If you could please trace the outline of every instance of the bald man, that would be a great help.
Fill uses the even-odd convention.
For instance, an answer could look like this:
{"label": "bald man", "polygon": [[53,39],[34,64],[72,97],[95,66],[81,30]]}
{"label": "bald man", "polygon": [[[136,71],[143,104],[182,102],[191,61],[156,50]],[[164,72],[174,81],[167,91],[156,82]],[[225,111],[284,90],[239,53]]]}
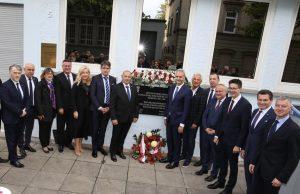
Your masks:
{"label": "bald man", "polygon": [[36,152],[36,150],[30,145],[32,132],[34,125],[34,120],[36,116],[35,104],[34,93],[36,87],[38,83],[38,79],[34,76],[35,68],[34,64],[30,63],[26,63],[23,68],[25,72],[21,75],[20,79],[20,83],[26,86],[28,90],[28,99],[30,107],[28,111],[27,115],[25,119],[25,125],[24,130],[22,134],[22,138],[20,138],[20,140],[18,144],[18,146],[20,149],[20,153],[25,156],[26,156],[26,154],[25,150],[27,150],[31,152]]}
{"label": "bald man", "polygon": [[127,70],[122,73],[122,82],[116,85],[112,88],[110,103],[111,119],[113,127],[113,130],[110,147],[111,161],[116,162],[117,160],[116,155],[123,159],[127,159],[123,153],[123,145],[128,132],[131,126],[132,122],[137,122],[139,113],[138,109],[137,90],[135,86],[131,84],[131,80],[132,76],[130,71]]}

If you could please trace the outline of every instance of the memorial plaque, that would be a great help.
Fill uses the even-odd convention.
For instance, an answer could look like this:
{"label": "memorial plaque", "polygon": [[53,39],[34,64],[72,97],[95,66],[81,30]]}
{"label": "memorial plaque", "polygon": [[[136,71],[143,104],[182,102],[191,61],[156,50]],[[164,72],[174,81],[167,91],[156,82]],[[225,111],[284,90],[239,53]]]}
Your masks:
{"label": "memorial plaque", "polygon": [[56,51],[57,49],[56,44],[48,43],[42,43],[41,46],[41,67],[45,67],[56,68]]}
{"label": "memorial plaque", "polygon": [[164,113],[167,100],[168,96],[168,88],[158,87],[141,86],[137,86],[138,93],[139,111],[140,114],[146,114],[151,115],[164,116]]}

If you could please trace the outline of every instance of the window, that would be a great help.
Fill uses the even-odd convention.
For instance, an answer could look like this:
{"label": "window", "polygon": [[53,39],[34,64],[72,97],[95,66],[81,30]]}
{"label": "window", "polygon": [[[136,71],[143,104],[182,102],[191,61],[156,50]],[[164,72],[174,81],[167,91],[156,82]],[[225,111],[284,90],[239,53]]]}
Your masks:
{"label": "window", "polygon": [[222,0],[217,33],[212,63],[213,67],[212,71],[217,72],[221,75],[247,78],[254,79],[257,60],[259,53],[261,41],[269,5],[268,3],[245,1],[234,1]]}
{"label": "window", "polygon": [[223,32],[226,33],[235,33],[236,25],[238,16],[238,12],[236,11],[226,11],[226,15],[225,19],[224,28]]}
{"label": "window", "polygon": [[68,22],[67,33],[67,38],[68,36],[67,42],[71,44],[74,44],[75,43],[76,25],[76,18],[72,17],[70,17],[69,19],[68,17],[68,21],[67,24]]}
{"label": "window", "polygon": [[84,19],[80,19],[80,29],[81,27],[80,33],[81,31],[80,36],[80,43],[86,45],[92,45],[93,41],[93,19],[91,18],[82,18]]}
{"label": "window", "polygon": [[300,54],[299,56],[300,50],[300,12],[298,9],[298,13],[291,41],[285,66],[283,75],[282,80],[282,82],[299,83],[300,83]]}

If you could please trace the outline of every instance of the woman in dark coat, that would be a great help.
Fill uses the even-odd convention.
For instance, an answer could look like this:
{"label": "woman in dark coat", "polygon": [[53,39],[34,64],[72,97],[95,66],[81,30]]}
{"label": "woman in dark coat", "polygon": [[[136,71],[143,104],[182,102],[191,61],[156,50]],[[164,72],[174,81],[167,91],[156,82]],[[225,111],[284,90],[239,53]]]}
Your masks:
{"label": "woman in dark coat", "polygon": [[82,139],[87,137],[90,133],[91,127],[91,112],[90,108],[91,104],[90,95],[90,82],[91,84],[90,72],[89,68],[86,66],[82,66],[79,70],[79,72],[72,88],[72,100],[73,108],[74,126],[75,132],[74,130],[75,146],[75,155],[80,156],[82,152]]}
{"label": "woman in dark coat", "polygon": [[41,81],[38,84],[35,91],[35,102],[37,109],[38,113],[39,131],[39,137],[42,148],[45,153],[49,153],[49,151],[53,151],[53,147],[49,146],[50,143],[51,131],[52,124],[56,114],[56,104],[55,91],[55,87],[53,83],[54,71],[50,68],[46,68],[42,73],[41,77]]}

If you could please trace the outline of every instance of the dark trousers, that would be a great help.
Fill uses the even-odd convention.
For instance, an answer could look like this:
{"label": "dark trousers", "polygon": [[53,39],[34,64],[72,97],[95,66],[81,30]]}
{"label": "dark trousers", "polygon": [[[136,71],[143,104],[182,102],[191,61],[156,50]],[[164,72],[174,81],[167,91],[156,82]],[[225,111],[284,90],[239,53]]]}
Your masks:
{"label": "dark trousers", "polygon": [[[57,116],[57,140],[59,145],[68,145],[72,143],[73,135],[73,130],[72,123],[73,113],[71,109],[64,109],[64,114],[62,115],[58,113]],[[65,127],[66,125],[66,129]]]}
{"label": "dark trousers", "polygon": [[113,127],[113,131],[110,146],[110,152],[111,154],[115,154],[118,153],[123,152],[123,148],[124,142],[126,138],[128,132],[132,123],[131,119],[130,121],[129,121],[122,123],[118,123],[118,125],[114,125]]}
{"label": "dark trousers", "polygon": [[34,125],[34,115],[29,115],[25,118],[24,127],[24,131],[22,133],[22,138],[19,139],[18,146],[19,148],[23,148],[25,145],[25,147],[30,145],[31,140],[32,132]]}
{"label": "dark trousers", "polygon": [[266,180],[262,178],[261,173],[261,169],[257,168],[255,172],[253,182],[253,193],[256,194],[277,194],[279,193],[280,187],[273,187],[271,182],[273,181],[271,180]]}
{"label": "dark trousers", "polygon": [[218,147],[219,149],[218,145],[217,145],[213,142],[213,138],[215,137],[212,136],[209,143],[210,148],[211,152],[211,156],[212,166],[211,175],[215,177],[217,177],[218,173],[219,173],[220,165],[217,161],[216,154]]}
{"label": "dark trousers", "polygon": [[199,143],[200,155],[200,159],[203,164],[204,153],[203,150],[205,139],[204,141],[205,135],[206,132],[203,130],[203,127],[200,127],[199,134]]}
{"label": "dark trousers", "polygon": [[103,114],[102,112],[98,111],[93,111],[92,116],[93,117],[92,120],[92,148],[93,150],[97,150],[99,147],[103,147],[105,136],[107,125],[110,118],[110,114],[109,113]]}
{"label": "dark trousers", "polygon": [[20,121],[19,123],[15,124],[4,124],[5,134],[7,146],[9,154],[9,156],[8,157],[11,162],[16,162],[17,160],[17,147],[19,140],[22,136],[22,132],[24,129],[24,121]]}
{"label": "dark trousers", "polygon": [[53,121],[40,121],[39,119],[39,137],[41,145],[43,148],[49,145],[50,144],[51,130],[52,125]]}
{"label": "dark trousers", "polygon": [[228,190],[233,190],[234,186],[236,185],[238,172],[238,155],[240,154],[233,154],[233,146],[224,144],[223,142],[218,142],[220,143],[217,155],[218,159],[217,159],[220,165],[220,171],[218,179],[219,182],[224,183],[227,174],[228,168],[228,162],[230,167],[230,172],[229,179],[225,188]]}
{"label": "dark trousers", "polygon": [[191,161],[192,158],[194,153],[195,144],[195,140],[197,133],[198,127],[194,129],[192,129],[190,124],[189,124],[185,127],[183,137],[183,149],[182,154],[185,159],[189,161]]}
{"label": "dark trousers", "polygon": [[175,165],[179,164],[181,148],[182,141],[181,140],[182,134],[179,134],[178,131],[178,126],[180,125],[173,125],[168,123],[166,129],[167,137],[168,155],[168,159],[171,164],[172,161]]}
{"label": "dark trousers", "polygon": [[250,160],[247,158],[245,158],[244,161],[244,166],[245,176],[247,188],[247,194],[254,194],[252,190],[253,190],[253,176],[249,171]]}
{"label": "dark trousers", "polygon": [[201,137],[202,144],[201,142],[202,147],[201,149],[202,157],[201,155],[202,161],[202,169],[205,170],[209,170],[212,163],[212,148],[211,144],[212,140],[212,135],[207,134],[204,130],[202,133],[202,139]]}

